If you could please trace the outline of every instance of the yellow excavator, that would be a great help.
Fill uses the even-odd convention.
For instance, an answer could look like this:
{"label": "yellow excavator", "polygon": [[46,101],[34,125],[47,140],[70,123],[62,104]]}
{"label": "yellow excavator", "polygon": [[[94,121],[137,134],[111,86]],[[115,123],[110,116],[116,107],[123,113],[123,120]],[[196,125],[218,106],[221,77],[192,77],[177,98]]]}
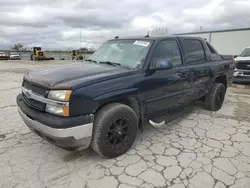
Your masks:
{"label": "yellow excavator", "polygon": [[83,56],[78,52],[80,51],[74,50],[72,52],[71,58],[72,56],[72,60],[83,60]]}
{"label": "yellow excavator", "polygon": [[46,57],[44,53],[41,48],[42,47],[33,47],[32,50],[31,56],[31,60],[54,60],[54,58],[52,57]]}

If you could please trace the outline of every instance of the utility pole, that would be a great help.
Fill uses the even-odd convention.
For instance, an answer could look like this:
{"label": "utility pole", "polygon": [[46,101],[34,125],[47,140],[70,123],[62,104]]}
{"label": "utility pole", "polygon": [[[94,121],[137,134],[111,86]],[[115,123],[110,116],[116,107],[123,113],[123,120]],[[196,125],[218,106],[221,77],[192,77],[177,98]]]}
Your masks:
{"label": "utility pole", "polygon": [[80,48],[82,48],[82,47],[81,34],[81,27],[80,30]]}

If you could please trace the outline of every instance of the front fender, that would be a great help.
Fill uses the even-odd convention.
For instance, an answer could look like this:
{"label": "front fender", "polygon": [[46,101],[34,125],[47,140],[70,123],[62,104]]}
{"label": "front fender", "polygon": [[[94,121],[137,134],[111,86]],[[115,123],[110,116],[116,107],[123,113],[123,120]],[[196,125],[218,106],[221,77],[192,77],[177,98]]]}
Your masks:
{"label": "front fender", "polygon": [[91,113],[91,114],[96,112],[97,109],[101,106],[109,102],[116,101],[126,98],[130,96],[137,96],[138,94],[138,89],[136,88],[128,88],[126,89],[122,89],[100,94],[92,97],[87,95],[83,95],[81,91],[78,94],[77,92],[73,93],[72,99],[70,104],[71,104],[70,112],[72,116],[79,115],[83,115]]}
{"label": "front fender", "polygon": [[77,89],[73,91],[71,96],[70,103],[72,108],[70,108],[70,112],[72,116],[89,114],[90,113],[94,113],[101,106],[106,103],[119,100],[123,98],[127,98],[131,96],[136,96],[139,100],[143,100],[144,95],[146,90],[142,87],[142,83],[144,79],[144,74],[133,74],[135,75],[130,75],[110,80],[107,80],[93,84],[88,85]]}
{"label": "front fender", "polygon": [[138,93],[138,88],[128,88],[126,89],[118,90],[102,94],[94,98],[94,100],[99,101],[108,101],[118,99],[122,97],[122,99],[125,95],[127,97],[133,95],[137,95]]}

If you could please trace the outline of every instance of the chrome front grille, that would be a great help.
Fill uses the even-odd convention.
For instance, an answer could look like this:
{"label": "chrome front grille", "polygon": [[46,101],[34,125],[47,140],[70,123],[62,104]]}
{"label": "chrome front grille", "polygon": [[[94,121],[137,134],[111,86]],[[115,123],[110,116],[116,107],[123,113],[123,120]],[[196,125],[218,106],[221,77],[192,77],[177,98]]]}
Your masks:
{"label": "chrome front grille", "polygon": [[236,63],[236,68],[239,69],[246,70],[250,70],[250,61],[241,61]]}
{"label": "chrome front grille", "polygon": [[[38,96],[44,97],[46,95],[47,91],[46,89],[39,86],[37,86],[25,80],[24,79],[22,86],[28,91],[32,91],[30,92],[40,95]],[[33,108],[34,108],[41,111],[45,111],[45,103],[35,100],[31,98],[27,95],[27,93],[22,92],[23,98],[26,104]]]}
{"label": "chrome front grille", "polygon": [[34,108],[38,110],[43,111],[45,110],[45,104],[41,102],[37,101],[33,99],[31,99],[27,97],[26,96],[23,92],[23,98],[26,104],[27,104],[33,108]]}
{"label": "chrome front grille", "polygon": [[44,88],[33,84],[25,80],[24,79],[22,86],[27,89],[32,91],[33,92],[43,96],[45,96],[47,92],[47,89]]}

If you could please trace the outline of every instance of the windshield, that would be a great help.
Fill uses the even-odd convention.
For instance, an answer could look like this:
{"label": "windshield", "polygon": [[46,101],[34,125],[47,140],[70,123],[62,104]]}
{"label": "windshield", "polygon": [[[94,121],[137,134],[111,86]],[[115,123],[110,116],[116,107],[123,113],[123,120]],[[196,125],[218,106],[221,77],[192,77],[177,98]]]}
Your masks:
{"label": "windshield", "polygon": [[149,40],[112,40],[114,41],[109,41],[104,43],[90,58],[92,60],[98,62],[110,62],[118,64],[123,67],[134,69],[142,66],[145,60],[147,54],[150,48],[152,42]]}
{"label": "windshield", "polygon": [[250,56],[250,48],[246,48],[240,55],[242,57],[246,57]]}

